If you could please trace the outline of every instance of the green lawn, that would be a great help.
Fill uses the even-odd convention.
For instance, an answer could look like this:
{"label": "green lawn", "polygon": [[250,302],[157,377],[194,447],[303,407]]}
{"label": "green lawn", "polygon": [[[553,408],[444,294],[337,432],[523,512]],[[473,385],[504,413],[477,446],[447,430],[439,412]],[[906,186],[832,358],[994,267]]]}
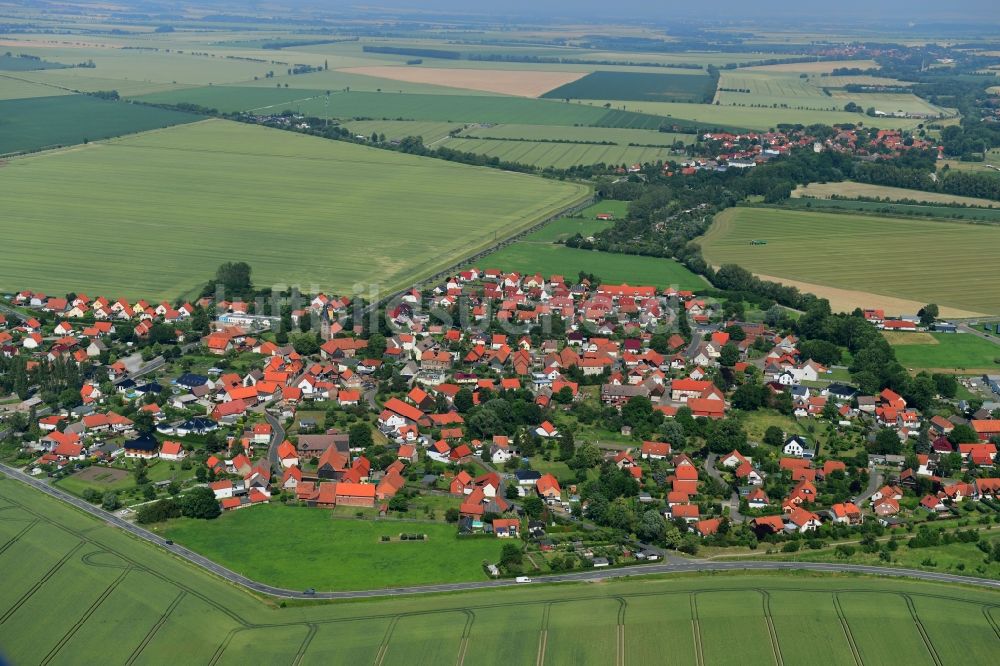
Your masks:
{"label": "green lawn", "polygon": [[[716,265],[735,263],[757,273],[830,287],[947,306],[973,312],[1000,312],[1000,291],[993,289],[995,248],[1000,246],[1000,228],[995,226],[829,213],[756,208],[734,208],[721,213],[701,241],[706,259]],[[958,270],[942,257],[961,257],[962,269]],[[766,240],[766,245],[749,246],[752,239]],[[925,256],[927,248],[934,248],[934,257]]]}
{"label": "green lawn", "polygon": [[558,274],[573,278],[581,271],[594,274],[607,283],[627,282],[634,285],[650,285],[660,287],[674,286],[678,288],[695,290],[705,288],[705,281],[677,262],[670,259],[616,254],[578,249],[552,244],[544,244],[529,242],[518,242],[490,255],[478,263],[486,267],[532,274],[539,272],[545,275]]}
{"label": "green lawn", "polygon": [[0,155],[71,145],[195,121],[201,117],[191,114],[119,102],[106,101],[83,95],[65,95],[54,89],[48,96],[36,96],[20,99],[3,99],[4,95],[0,95]]}
{"label": "green lawn", "polygon": [[[275,504],[228,513],[215,522],[180,520],[165,527],[164,533],[176,541],[251,577],[275,585],[294,588],[339,589],[363,589],[485,579],[482,561],[497,562],[500,551],[500,541],[489,538],[458,538],[456,526],[437,522],[410,522],[333,519],[327,510],[283,506]],[[379,542],[382,535],[395,537],[401,532],[429,534],[425,542]]]}
{"label": "green lawn", "polygon": [[[108,663],[302,663],[356,664],[377,662],[399,664],[456,662],[461,650],[478,664],[569,663],[585,665],[615,663],[624,645],[624,664],[730,664],[737,653],[742,664],[775,663],[765,613],[769,612],[784,663],[853,664],[845,624],[865,663],[887,663],[898,658],[911,663],[930,663],[929,652],[913,621],[918,617],[943,665],[991,662],[1000,645],[987,613],[995,618],[1000,592],[894,579],[813,574],[731,574],[646,577],[591,583],[522,586],[468,592],[316,604],[266,602],[15,481],[0,479],[0,563],[5,578],[0,590],[0,639],[5,659],[12,663],[75,662],[97,653]],[[271,549],[276,540],[269,531],[258,532],[242,542],[245,550],[279,554],[314,576],[366,562],[360,576],[384,575],[371,546],[344,565],[337,545],[311,560],[315,542],[329,545],[328,521]],[[227,534],[226,517],[202,527]],[[254,514],[263,506],[234,514]]]}
{"label": "green lawn", "polygon": [[[925,344],[893,344],[897,359],[907,368],[918,369],[944,369],[949,370],[982,369],[995,373],[1000,367],[995,361],[1000,358],[1000,345],[972,334],[953,334],[931,333],[920,339],[929,341]],[[899,341],[906,341],[901,335],[892,340]]]}
{"label": "green lawn", "polygon": [[[407,155],[232,122],[213,120],[92,145],[71,151],[17,160],[0,170],[8,255],[0,269],[0,289],[30,288],[60,293],[77,290],[137,298],[172,298],[188,293],[212,276],[220,263],[234,259],[250,262],[255,285],[298,284],[308,290],[350,294],[354,284],[372,284],[384,289],[400,288],[492,243],[496,237],[511,234],[589,195],[586,186]],[[114,261],[107,261],[106,248],[111,237],[117,250]],[[73,236],[72,244],[51,244],[52,237]]]}
{"label": "green lawn", "polygon": [[595,219],[597,214],[613,214],[619,220],[627,215],[628,201],[603,200],[585,209],[575,216],[557,219],[547,224],[542,228],[526,236],[521,242],[529,242],[552,243],[570,238],[578,233],[585,237],[592,235],[611,226],[614,222]]}

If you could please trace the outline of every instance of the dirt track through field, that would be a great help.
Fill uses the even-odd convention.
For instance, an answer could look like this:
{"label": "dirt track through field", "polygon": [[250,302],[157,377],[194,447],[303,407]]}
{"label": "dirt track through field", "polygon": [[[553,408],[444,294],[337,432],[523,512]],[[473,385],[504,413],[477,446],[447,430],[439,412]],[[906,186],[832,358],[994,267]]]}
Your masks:
{"label": "dirt track through field", "polygon": [[365,66],[339,69],[338,71],[413,83],[421,83],[525,97],[537,97],[551,90],[574,81],[585,76],[587,72],[563,72],[520,70],[459,69],[391,66]]}

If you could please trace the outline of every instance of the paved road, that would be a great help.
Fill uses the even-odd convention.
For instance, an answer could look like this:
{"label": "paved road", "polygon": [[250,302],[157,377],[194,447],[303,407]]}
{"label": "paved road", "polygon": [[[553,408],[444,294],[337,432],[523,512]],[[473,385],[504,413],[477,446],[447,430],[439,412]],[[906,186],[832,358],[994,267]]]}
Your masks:
{"label": "paved road", "polygon": [[882,486],[883,480],[883,476],[881,472],[873,468],[869,468],[869,481],[867,487],[853,502],[860,507],[871,498],[874,493]]}
{"label": "paved road", "polygon": [[286,434],[283,426],[280,420],[267,411],[266,406],[263,411],[263,415],[272,428],[272,434],[268,450],[268,457],[272,471],[276,475],[280,477],[284,471],[278,456],[277,450],[279,445],[285,440]]}
{"label": "paved road", "polygon": [[[717,454],[711,453],[706,458],[705,465],[705,469],[709,476],[725,488],[729,486],[722,477],[720,472],[716,467]],[[729,517],[731,523],[738,524],[745,522],[745,517],[739,512],[740,501],[738,492],[732,491],[729,501],[730,512]]]}
{"label": "paved road", "polygon": [[[139,538],[161,547],[183,559],[251,591],[280,598],[354,599],[518,586],[513,580],[507,579],[358,591],[320,592],[310,595],[300,591],[276,587],[257,582],[239,574],[177,544],[167,544],[163,538],[9,466],[0,463],[0,472],[80,509]],[[675,561],[660,564],[640,565],[610,569],[590,569],[585,571],[534,577],[534,581],[547,583],[598,580],[628,576],[687,572],[720,571],[801,570],[824,572],[857,573],[885,576],[914,578],[927,581],[964,584],[1000,590],[1000,580],[988,580],[950,574],[920,571],[900,568],[830,563],[814,563],[779,561],[709,561],[701,560]]]}
{"label": "paved road", "polygon": [[961,332],[973,334],[996,345],[1000,345],[1000,339],[996,335],[988,334],[980,328],[971,327],[965,324],[959,324],[958,328]]}

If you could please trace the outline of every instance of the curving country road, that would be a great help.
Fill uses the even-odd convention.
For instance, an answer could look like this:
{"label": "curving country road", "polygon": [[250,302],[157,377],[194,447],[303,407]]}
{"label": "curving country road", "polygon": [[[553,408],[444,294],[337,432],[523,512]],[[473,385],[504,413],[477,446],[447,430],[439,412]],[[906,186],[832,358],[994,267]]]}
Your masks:
{"label": "curving country road", "polygon": [[[514,580],[506,579],[378,589],[370,590],[308,593],[268,585],[252,580],[177,544],[169,544],[162,537],[120,518],[16,469],[0,463],[0,472],[8,476],[76,507],[139,538],[158,546],[234,584],[258,593],[280,598],[328,599],[355,599],[471,590],[518,586]],[[1000,581],[892,567],[827,563],[776,561],[717,561],[691,560],[683,562],[628,566],[614,569],[591,569],[583,571],[534,577],[532,581],[547,583],[602,580],[627,576],[706,571],[740,571],[803,570],[834,573],[858,573],[883,576],[914,578],[927,581],[970,585],[1000,590]]]}

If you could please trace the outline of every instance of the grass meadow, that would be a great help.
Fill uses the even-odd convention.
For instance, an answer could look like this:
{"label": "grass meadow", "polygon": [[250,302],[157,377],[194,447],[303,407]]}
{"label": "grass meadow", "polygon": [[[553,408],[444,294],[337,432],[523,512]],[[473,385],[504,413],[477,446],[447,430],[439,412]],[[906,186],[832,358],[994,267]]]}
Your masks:
{"label": "grass meadow", "polygon": [[[737,263],[756,273],[837,288],[870,293],[986,313],[1000,312],[1000,292],[994,289],[996,248],[1000,246],[1000,228],[987,225],[762,208],[734,208],[717,215],[715,222],[701,241],[705,256],[713,264]],[[766,245],[750,246],[752,239],[766,240]]]}
{"label": "grass meadow", "polygon": [[106,101],[83,95],[56,95],[0,101],[0,155],[72,145],[195,121],[201,117],[191,114],[119,102]]}
{"label": "grass meadow", "polygon": [[[0,169],[0,186],[7,194],[4,201],[9,257],[0,267],[0,288],[29,288],[57,292],[86,288],[89,292],[147,298],[171,298],[186,294],[208,279],[222,261],[245,260],[252,264],[256,284],[300,284],[347,294],[357,282],[399,288],[435,271],[590,195],[584,186],[412,156],[242,124],[213,120],[14,161]],[[59,237],[73,238],[73,243],[52,244]]]}
{"label": "grass meadow", "polygon": [[916,339],[910,340],[907,333],[887,333],[886,335],[895,350],[897,359],[906,367],[911,369],[976,370],[993,373],[1000,369],[997,363],[1000,358],[1000,338],[995,343],[972,334],[915,333]]}
{"label": "grass meadow", "polygon": [[[943,665],[990,662],[1000,643],[991,623],[1000,592],[910,581],[814,574],[670,576],[580,584],[536,585],[449,594],[311,604],[290,601],[287,607],[256,597],[13,480],[0,479],[0,562],[5,578],[0,590],[0,650],[10,663],[71,663],[78,655],[100,653],[106,663],[267,663],[271,664],[452,663],[464,656],[481,664],[546,663],[603,664],[716,664],[731,663],[735,652],[750,666],[773,664],[776,645],[785,663],[853,664],[852,641],[866,663],[885,663],[903,655],[909,663],[933,663],[932,650]],[[313,540],[329,540],[323,526],[284,541],[279,556],[291,565],[319,574],[343,566],[335,554],[323,553],[319,561],[297,557]],[[199,526],[223,541],[228,519],[269,510],[258,506]],[[274,525],[265,525],[245,543],[248,550],[276,540]],[[366,565],[364,575],[376,581],[393,572]],[[929,638],[923,641],[914,620],[920,620]],[[373,556],[363,550],[354,556],[359,561]]]}
{"label": "grass meadow", "polygon": [[[166,527],[164,534],[177,542],[258,580],[282,587],[344,590],[402,586],[486,579],[481,562],[499,559],[500,542],[491,538],[458,538],[455,525],[440,522],[378,521],[332,518],[328,510],[270,505],[226,514],[215,522],[181,520]],[[395,539],[400,532],[428,534],[425,542],[402,542]],[[382,535],[394,538],[389,544],[379,542]]]}
{"label": "grass meadow", "polygon": [[552,243],[524,240],[506,247],[482,259],[479,263],[484,266],[529,274],[540,273],[544,275],[558,274],[573,278],[580,272],[591,273],[608,283],[623,283],[663,287],[674,286],[680,289],[703,289],[707,285],[703,279],[672,259],[615,254],[571,248]]}

